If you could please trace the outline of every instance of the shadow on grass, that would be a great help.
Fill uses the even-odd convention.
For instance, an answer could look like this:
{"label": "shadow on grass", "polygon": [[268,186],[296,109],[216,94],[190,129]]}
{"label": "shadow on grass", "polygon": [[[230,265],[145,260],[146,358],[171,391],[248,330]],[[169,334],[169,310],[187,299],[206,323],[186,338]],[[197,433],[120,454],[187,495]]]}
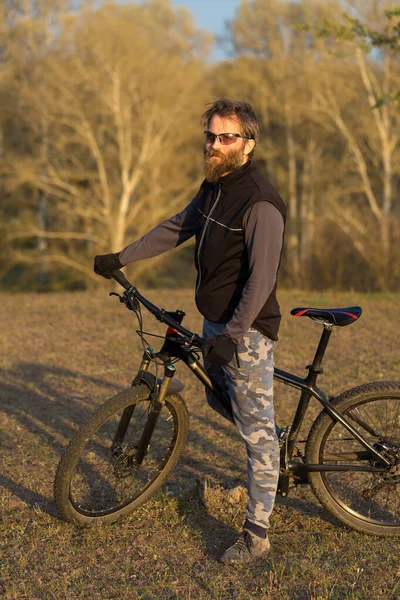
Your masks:
{"label": "shadow on grass", "polygon": [[[14,365],[12,369],[0,370],[0,395],[1,399],[0,418],[0,445],[5,471],[0,477],[0,485],[10,491],[21,500],[32,507],[38,506],[53,517],[57,514],[51,497],[46,497],[35,490],[35,479],[40,483],[43,478],[43,468],[49,470],[54,468],[54,464],[49,464],[55,453],[60,455],[69,439],[73,436],[77,428],[93,411],[96,405],[91,398],[92,392],[97,397],[102,395],[111,396],[118,392],[121,388],[101,378],[92,377],[60,367],[24,362],[22,361]],[[19,463],[29,462],[29,478],[25,474]],[[13,466],[16,479],[24,477],[24,485],[13,479]],[[27,481],[32,483],[32,489],[26,486]]]}
{"label": "shadow on grass", "polygon": [[[7,460],[8,452],[14,463],[18,463],[18,456],[37,454],[39,458],[43,457],[45,468],[49,471],[55,467],[54,454],[61,455],[66,444],[72,437],[80,424],[89,417],[102,400],[119,392],[123,388],[101,378],[89,376],[60,367],[20,361],[12,369],[0,371],[0,389],[2,421],[5,425],[9,416],[18,422],[18,432],[6,427],[1,427],[0,446],[3,460]],[[200,531],[209,554],[215,558],[234,538],[234,529],[212,517],[200,502],[195,512],[190,509],[190,490],[193,486],[195,478],[200,476],[213,478],[225,487],[231,487],[238,482],[237,476],[228,475],[223,465],[228,465],[231,472],[245,474],[244,458],[219,439],[213,439],[216,431],[220,436],[231,439],[238,436],[235,426],[213,413],[210,408],[210,416],[192,415],[194,426],[191,431],[189,446],[201,450],[198,457],[187,449],[180,461],[180,474],[186,483],[180,509],[193,526]],[[41,482],[43,464],[33,462],[30,466],[29,478],[25,477],[23,484],[12,478],[12,470],[8,469],[0,477],[0,486],[7,489],[24,502],[33,507],[37,506],[52,516],[56,516],[53,500],[35,490],[35,479]],[[307,515],[315,515],[329,523],[338,524],[325,510],[291,496],[284,504]],[[203,451],[218,454],[218,466],[201,461]],[[196,423],[206,429],[201,434],[196,427]],[[27,481],[32,483],[32,489],[26,486]],[[92,400],[93,394],[97,400]]]}
{"label": "shadow on grass", "polygon": [[[51,495],[47,497],[38,492],[39,481],[41,486],[45,469],[45,477],[54,472],[58,458],[79,427],[105,399],[121,391],[122,387],[101,378],[89,376],[60,367],[21,361],[15,364],[12,369],[0,370],[0,396],[2,400],[0,411],[0,450],[5,466],[0,482],[0,486],[4,487],[25,503],[33,507],[38,506],[53,517],[56,513]],[[221,431],[221,423],[211,418],[207,423],[207,434],[203,435],[197,431],[195,425],[191,433],[193,444],[206,450],[218,452],[221,457],[221,462],[218,466],[204,465],[198,457],[183,456],[180,461],[180,470],[186,480],[191,480],[194,472],[225,481],[223,463],[228,461],[232,464],[236,461],[239,469],[240,463],[234,453],[224,449],[222,444],[216,444],[213,438],[213,431]],[[201,420],[197,415],[193,415],[194,423]]]}
{"label": "shadow on grass", "polygon": [[237,537],[238,533],[233,527],[216,518],[208,512],[206,507],[203,502],[200,486],[193,485],[191,489],[186,491],[178,501],[178,509],[180,516],[184,518],[194,535],[199,535],[204,543],[205,549],[205,554],[211,559],[216,560],[228,546],[230,546]]}
{"label": "shadow on grass", "polygon": [[[276,505],[287,507],[292,509],[309,517],[318,517],[318,519],[341,529],[347,529],[346,526],[334,517],[322,506],[319,503],[315,504],[296,497],[296,491],[291,491],[290,496],[283,498],[279,495],[277,496]],[[314,502],[318,502],[316,498]]]}
{"label": "shadow on grass", "polygon": [[113,396],[123,388],[99,378],[89,377],[80,373],[57,367],[45,365],[20,362],[11,369],[0,371],[0,395],[2,399],[1,411],[7,416],[11,415],[28,431],[40,437],[40,439],[50,444],[57,450],[61,450],[63,446],[60,440],[60,435],[68,439],[76,431],[76,425],[82,423],[93,411],[96,405],[85,392],[90,393],[95,387],[104,389]]}
{"label": "shadow on grass", "polygon": [[40,508],[41,511],[46,513],[53,517],[57,518],[58,514],[53,501],[49,498],[23,485],[18,483],[6,476],[0,474],[0,486],[10,491],[14,495],[33,508]]}
{"label": "shadow on grass", "polygon": [[[228,489],[240,484],[246,486],[246,459],[240,454],[231,452],[230,454],[222,447],[217,450],[222,459],[229,460],[229,465],[234,471],[243,473],[240,477],[230,475],[223,471],[218,470],[208,464],[203,463],[189,456],[186,463],[201,476],[214,478],[219,484]],[[297,512],[309,517],[317,517],[321,520],[327,523],[343,529],[346,527],[341,522],[333,517],[318,501],[314,495],[312,497],[313,501],[309,502],[298,497],[297,492],[302,486],[297,488],[290,490],[289,496],[285,498],[277,494],[276,504],[290,508]],[[202,416],[196,416],[195,419],[201,422],[210,425],[219,431],[223,431],[224,435],[231,439],[239,436],[238,432],[233,424],[216,414],[216,417],[210,418],[206,418]],[[193,442],[196,446],[205,441],[197,433],[192,431],[191,433]],[[215,449],[207,437],[206,441],[210,449]]]}

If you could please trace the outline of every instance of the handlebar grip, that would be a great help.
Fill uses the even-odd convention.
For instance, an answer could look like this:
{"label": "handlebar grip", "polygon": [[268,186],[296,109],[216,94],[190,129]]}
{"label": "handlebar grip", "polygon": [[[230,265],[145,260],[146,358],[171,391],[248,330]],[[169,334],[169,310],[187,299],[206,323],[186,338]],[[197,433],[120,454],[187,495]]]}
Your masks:
{"label": "handlebar grip", "polygon": [[116,281],[123,287],[127,290],[128,289],[132,286],[126,278],[124,274],[119,270],[115,270],[110,272],[110,274],[115,281]]}

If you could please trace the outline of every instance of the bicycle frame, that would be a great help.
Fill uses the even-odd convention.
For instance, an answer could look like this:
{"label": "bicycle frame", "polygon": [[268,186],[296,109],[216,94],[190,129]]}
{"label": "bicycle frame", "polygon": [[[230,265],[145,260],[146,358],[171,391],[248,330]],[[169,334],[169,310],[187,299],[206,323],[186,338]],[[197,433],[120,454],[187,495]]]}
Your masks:
{"label": "bicycle frame", "polygon": [[[321,365],[333,327],[331,323],[319,321],[324,327],[312,364],[308,366],[309,373],[305,379],[279,369],[274,368],[274,379],[302,391],[288,436],[284,456],[284,465],[281,464],[281,475],[287,475],[289,471],[355,471],[382,472],[391,466],[391,462],[362,436],[354,426],[341,414],[337,411],[327,396],[316,384],[318,376],[323,372]],[[138,462],[142,461],[149,443],[162,405],[168,392],[169,384],[176,370],[172,363],[172,359],[177,358],[183,361],[204,386],[224,402],[230,401],[226,394],[207,373],[203,365],[198,361],[190,344],[186,345],[187,339],[205,342],[180,325],[184,312],[169,313],[155,306],[142,296],[125,278],[122,273],[116,271],[111,275],[128,291],[124,293],[132,300],[139,301],[159,320],[170,326],[179,337],[175,338],[167,333],[163,347],[157,355],[164,360],[164,377],[155,399],[153,410],[149,413],[148,422],[137,449],[136,458]],[[296,440],[310,401],[312,397],[317,399],[334,421],[338,421],[367,451],[348,454],[338,457],[333,455],[332,460],[364,460],[370,456],[383,466],[318,464],[299,463],[291,460]],[[117,444],[123,437],[130,420],[129,407],[124,413],[114,442]],[[150,364],[150,359],[145,352],[137,375],[134,381],[140,381],[140,374],[146,372]],[[372,435],[379,439],[379,434],[357,417],[351,414],[351,419],[363,427]]]}
{"label": "bicycle frame", "polygon": [[[128,514],[148,500],[168,479],[182,454],[190,425],[188,407],[180,393],[184,387],[175,376],[176,361],[182,361],[206,389],[209,404],[229,420],[237,423],[234,399],[235,378],[247,373],[245,347],[241,343],[228,370],[233,379],[229,383],[209,360],[213,340],[205,339],[182,326],[183,311],[167,311],[152,304],[117,271],[116,278],[126,290],[120,294],[113,292],[138,320],[138,333],[143,343],[143,357],[130,389],[123,389],[104,402],[81,426],[69,444],[57,468],[54,490],[57,507],[64,518],[81,526],[114,521]],[[296,406],[290,410],[293,423],[280,430],[277,441],[272,425],[274,479],[277,484],[277,493],[283,496],[299,484],[309,484],[316,497],[329,512],[348,526],[365,533],[389,536],[400,535],[399,487],[400,483],[400,381],[369,382],[351,389],[333,398],[318,387],[321,366],[334,325],[345,326],[356,321],[363,314],[360,306],[326,309],[306,307],[292,309],[292,315],[309,317],[321,325],[322,334],[311,365],[297,376],[278,368],[274,370],[275,384],[288,385],[298,390]],[[142,308],[146,308],[165,328],[163,334],[144,330]],[[320,414],[310,428],[311,399]],[[155,348],[147,347],[147,335],[159,338]],[[253,404],[250,382],[248,403]],[[246,444],[252,452],[252,435]],[[260,448],[269,454],[268,444]],[[230,448],[226,458],[235,450]]]}
{"label": "bicycle frame", "polygon": [[[316,386],[317,377],[322,373],[321,363],[330,337],[332,327],[325,325],[312,365],[308,365],[309,373],[304,379],[275,367],[273,379],[302,391],[289,434],[287,447],[285,453],[286,458],[284,468],[281,464],[281,474],[287,474],[288,470],[305,472],[316,471],[354,471],[381,472],[392,463],[367,441],[347,419],[336,410],[324,392]],[[352,436],[360,442],[367,452],[360,452],[332,457],[332,460],[364,460],[369,456],[382,463],[382,467],[374,467],[367,465],[346,465],[310,464],[291,461],[293,450],[310,401],[312,397],[319,401],[333,419],[340,422]],[[162,398],[157,397],[157,406],[163,401],[175,369],[169,361],[169,357],[180,358],[188,367],[201,383],[222,401],[229,401],[228,396],[208,374],[203,366],[194,355],[192,351],[182,347],[178,340],[169,339],[166,335],[166,341],[157,356],[162,357],[165,351],[165,376],[159,389],[166,389]],[[151,439],[146,433],[140,445],[142,449],[140,453],[142,459],[144,455],[144,450]],[[148,370],[150,362],[145,354],[138,373]],[[155,416],[152,411],[149,415],[149,420],[153,423]],[[364,426],[362,421],[353,416],[353,420]],[[378,438],[378,433],[373,431],[369,428],[370,432]],[[159,408],[154,409],[159,413]]]}

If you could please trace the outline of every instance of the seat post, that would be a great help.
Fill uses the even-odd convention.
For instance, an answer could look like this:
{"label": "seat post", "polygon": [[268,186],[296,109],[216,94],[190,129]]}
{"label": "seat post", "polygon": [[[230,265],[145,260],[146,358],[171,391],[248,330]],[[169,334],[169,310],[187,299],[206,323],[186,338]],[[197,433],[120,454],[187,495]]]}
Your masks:
{"label": "seat post", "polygon": [[333,327],[332,323],[324,322],[323,327],[324,327],[313,361],[312,365],[310,367],[310,372],[319,373],[321,372],[321,365],[332,331]]}

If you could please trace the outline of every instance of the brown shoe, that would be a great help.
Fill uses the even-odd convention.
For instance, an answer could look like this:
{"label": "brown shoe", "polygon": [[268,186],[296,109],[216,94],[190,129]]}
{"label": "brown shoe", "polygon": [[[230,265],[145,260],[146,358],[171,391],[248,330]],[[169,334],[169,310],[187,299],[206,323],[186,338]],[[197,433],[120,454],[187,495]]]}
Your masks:
{"label": "brown shoe", "polygon": [[259,537],[248,531],[244,530],[241,535],[232,546],[227,549],[219,558],[219,562],[228,565],[236,565],[249,563],[267,553],[270,548],[270,543],[268,537],[264,539]]}

